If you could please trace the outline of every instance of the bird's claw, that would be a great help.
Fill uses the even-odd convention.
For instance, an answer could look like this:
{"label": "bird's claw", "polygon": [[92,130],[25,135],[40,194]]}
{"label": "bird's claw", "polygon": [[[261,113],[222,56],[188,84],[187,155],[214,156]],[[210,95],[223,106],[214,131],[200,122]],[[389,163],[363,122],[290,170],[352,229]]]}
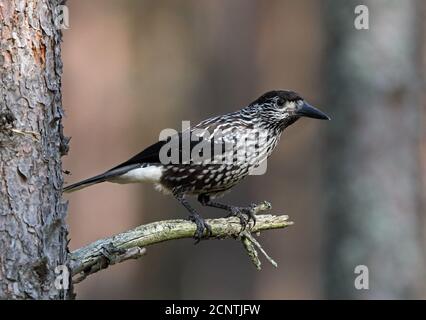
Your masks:
{"label": "bird's claw", "polygon": [[249,223],[251,219],[253,222],[253,228],[256,224],[256,214],[255,212],[256,204],[251,204],[250,207],[244,208],[245,214],[246,212],[248,219],[248,221]]}
{"label": "bird's claw", "polygon": [[195,216],[191,215],[188,219],[196,224],[196,230],[194,234],[195,243],[193,244],[198,244],[202,238],[209,238],[212,234],[212,230],[209,224],[207,224],[203,218],[199,216]]}
{"label": "bird's claw", "polygon": [[241,208],[237,207],[232,207],[229,215],[228,216],[228,217],[233,216],[237,217],[240,221],[241,228],[241,232],[245,230],[247,225],[248,220],[244,215],[242,212]]}
{"label": "bird's claw", "polygon": [[252,219],[253,223],[253,227],[254,227],[256,223],[256,219],[254,209],[255,205],[251,205],[250,207],[232,207],[231,210],[230,214],[227,216],[234,216],[238,218],[239,218],[241,226],[241,232],[243,232],[249,224]]}

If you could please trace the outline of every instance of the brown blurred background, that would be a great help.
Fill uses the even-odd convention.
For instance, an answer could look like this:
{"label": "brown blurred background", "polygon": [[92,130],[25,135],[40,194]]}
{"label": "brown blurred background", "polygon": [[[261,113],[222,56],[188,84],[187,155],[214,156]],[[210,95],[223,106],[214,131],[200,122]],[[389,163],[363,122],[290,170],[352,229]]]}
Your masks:
{"label": "brown blurred background", "polygon": [[[190,120],[193,124],[209,116],[236,110],[270,89],[292,89],[332,116],[333,122],[301,120],[285,132],[279,146],[269,161],[267,175],[250,177],[224,198],[224,202],[243,204],[265,200],[272,202],[275,212],[289,214],[295,225],[285,230],[264,232],[259,240],[280,265],[276,270],[265,261],[262,271],[256,271],[237,240],[205,241],[194,247],[191,240],[174,241],[148,248],[148,255],[137,261],[129,261],[95,274],[76,286],[77,298],[158,299],[190,298],[200,299],[425,298],[424,254],[425,152],[423,72],[425,66],[422,1],[365,1],[370,10],[370,30],[355,30],[354,25],[356,1],[205,0],[167,1],[72,0],[67,3],[70,10],[70,29],[63,31],[65,133],[72,137],[69,155],[64,158],[64,168],[73,173],[65,179],[70,183],[99,173],[125,160],[158,139],[163,128],[180,128],[182,120]],[[68,196],[71,245],[72,250],[98,239],[153,221],[187,216],[186,210],[173,199],[159,194],[149,185],[102,184]],[[369,266],[370,290],[356,290],[353,286],[355,265]],[[222,211],[201,209],[204,217],[220,217]]]}

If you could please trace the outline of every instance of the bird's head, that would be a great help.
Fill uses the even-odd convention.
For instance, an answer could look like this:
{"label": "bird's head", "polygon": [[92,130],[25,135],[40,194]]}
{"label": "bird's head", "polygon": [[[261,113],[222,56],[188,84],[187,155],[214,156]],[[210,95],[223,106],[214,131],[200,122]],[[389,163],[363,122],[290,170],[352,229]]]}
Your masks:
{"label": "bird's head", "polygon": [[249,108],[255,111],[262,121],[271,125],[284,128],[293,123],[301,117],[306,117],[327,120],[331,118],[321,111],[308,104],[300,95],[292,91],[278,90],[280,91],[271,91],[267,92],[250,104]]}

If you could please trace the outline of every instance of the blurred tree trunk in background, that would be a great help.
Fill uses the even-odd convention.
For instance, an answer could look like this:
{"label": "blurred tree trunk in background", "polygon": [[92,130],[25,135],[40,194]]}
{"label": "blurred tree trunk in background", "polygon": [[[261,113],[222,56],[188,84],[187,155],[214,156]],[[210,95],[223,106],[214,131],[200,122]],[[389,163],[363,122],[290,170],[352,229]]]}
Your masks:
{"label": "blurred tree trunk in background", "polygon": [[[329,125],[326,153],[328,206],[326,219],[328,252],[324,277],[328,298],[415,298],[417,290],[424,284],[423,257],[419,218],[419,140],[421,83],[419,79],[421,38],[419,32],[418,1],[363,1],[369,10],[369,30],[357,30],[354,25],[356,1],[337,1],[327,1],[324,8],[325,28],[328,44],[325,54],[326,107],[333,118]],[[354,286],[355,275],[354,270],[357,265],[366,265],[369,269],[369,290],[357,290]]]}
{"label": "blurred tree trunk in background", "polygon": [[67,265],[67,229],[65,219],[67,206],[61,199],[61,191],[63,180],[61,169],[61,154],[65,153],[67,142],[62,133],[61,77],[62,69],[60,42],[62,33],[54,26],[54,11],[59,2],[45,0],[21,1],[0,0],[1,53],[0,58],[0,196],[0,299],[54,299],[63,298],[63,293],[55,288],[55,268],[59,265]]}

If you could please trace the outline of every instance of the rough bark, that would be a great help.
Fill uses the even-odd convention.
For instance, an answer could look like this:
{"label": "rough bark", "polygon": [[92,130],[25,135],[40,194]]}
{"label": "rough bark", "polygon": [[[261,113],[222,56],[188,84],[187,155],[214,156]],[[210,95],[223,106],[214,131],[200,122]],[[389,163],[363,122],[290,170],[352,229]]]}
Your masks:
{"label": "rough bark", "polygon": [[67,228],[65,220],[67,205],[61,198],[61,191],[63,180],[61,168],[61,157],[67,150],[67,142],[62,133],[61,76],[62,72],[61,51],[61,30],[55,27],[55,8],[60,5],[59,1],[37,0],[0,0],[0,173],[0,299],[57,299],[66,296],[65,291],[55,289],[55,268],[59,265],[67,265]]}
{"label": "rough bark", "polygon": [[[329,205],[327,211],[327,263],[324,274],[326,293],[332,298],[413,298],[424,279],[419,217],[419,172],[418,153],[420,109],[419,104],[420,84],[418,71],[419,63],[419,19],[416,1],[380,0],[363,1],[369,9],[370,30],[355,30],[354,25],[356,1],[328,1],[324,11],[328,44],[325,55],[326,59],[324,76],[327,84],[327,106],[334,109],[330,112],[334,120],[330,122],[326,156]],[[357,290],[354,286],[354,268],[358,265],[366,265],[369,269],[369,290]]]}

